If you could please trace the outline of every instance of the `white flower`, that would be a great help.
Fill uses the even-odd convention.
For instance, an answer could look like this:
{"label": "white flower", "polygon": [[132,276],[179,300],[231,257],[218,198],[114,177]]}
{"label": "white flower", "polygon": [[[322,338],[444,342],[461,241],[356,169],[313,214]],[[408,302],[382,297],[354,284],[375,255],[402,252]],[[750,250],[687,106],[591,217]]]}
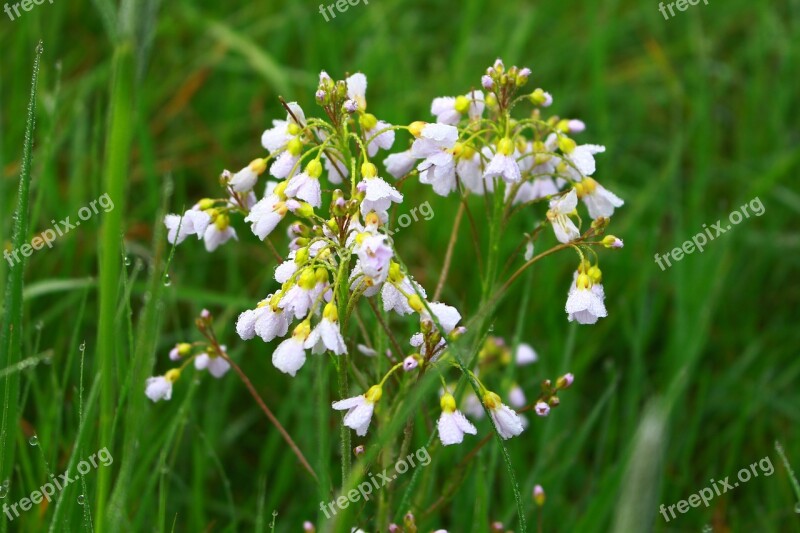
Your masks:
{"label": "white flower", "polygon": [[420,176],[420,182],[432,185],[435,192],[440,195],[446,196],[456,188],[455,172],[456,168],[453,149],[458,139],[458,129],[452,126],[444,124],[427,124],[422,129],[419,138],[414,141],[411,148],[411,155],[424,160],[417,165]]}
{"label": "white flower", "polygon": [[208,225],[203,235],[205,246],[208,252],[212,252],[220,246],[232,238],[238,240],[235,230],[229,224],[229,217],[225,214],[219,214],[213,223]]}
{"label": "white flower", "polygon": [[372,211],[376,212],[382,220],[388,219],[388,210],[392,203],[401,203],[403,199],[403,195],[380,177],[373,177],[362,180],[358,185],[359,190],[365,192],[365,197],[361,204],[361,214],[366,215]]}
{"label": "white flower", "polygon": [[181,243],[188,235],[197,235],[201,239],[205,231],[212,219],[209,214],[195,206],[195,207],[185,212],[183,216],[173,214],[169,214],[165,216],[164,222],[168,232],[167,238],[169,243],[177,245]]}
{"label": "white flower", "polygon": [[369,156],[372,157],[377,153],[379,148],[381,149],[388,150],[392,148],[395,138],[395,132],[391,129],[392,125],[379,119],[374,127],[368,129],[364,132],[368,141],[367,151]]}
{"label": "white flower", "polygon": [[465,433],[475,435],[477,430],[460,411],[456,410],[456,405],[454,397],[449,393],[445,392],[440,401],[442,413],[437,423],[437,427],[440,439],[444,446],[461,443]]}
{"label": "white flower", "polygon": [[[339,184],[349,176],[349,170],[346,166],[337,156],[342,157],[338,151],[331,149],[329,149],[322,153],[322,158],[324,162],[324,167],[327,173],[327,178],[330,183],[335,184]],[[328,156],[330,154],[330,159]]]}
{"label": "white flower", "polygon": [[395,271],[394,262],[390,267],[390,282],[384,284],[381,293],[385,311],[394,311],[401,315],[410,314],[414,312],[408,303],[408,299],[405,294],[412,295],[419,294],[423,298],[427,298],[424,288],[411,278],[399,271],[399,265]]}
{"label": "white flower", "polygon": [[521,171],[517,159],[519,155],[514,146],[513,142],[508,138],[504,138],[499,141],[494,155],[484,171],[484,178],[488,180],[496,177],[500,177],[507,183],[518,182],[521,178]]}
{"label": "white flower", "polygon": [[264,240],[271,233],[286,214],[288,210],[287,204],[276,195],[272,194],[258,201],[244,220],[251,223],[251,230],[259,239]]}
{"label": "white flower", "polygon": [[509,393],[509,402],[512,407],[516,408],[520,408],[524,407],[527,403],[526,397],[523,390],[519,385],[515,384],[512,388]]}
{"label": "white flower", "polygon": [[251,166],[247,166],[232,176],[230,180],[230,184],[233,190],[240,193],[252,190],[256,183],[259,175],[256,172]]}
{"label": "white flower", "polygon": [[307,172],[303,172],[292,177],[286,186],[285,193],[287,197],[298,198],[307,202],[313,207],[318,208],[321,204],[321,188],[319,178],[310,176]]}
{"label": "white flower", "polygon": [[591,218],[594,219],[601,217],[607,218],[612,216],[616,207],[621,207],[624,203],[624,201],[595,181],[594,179],[588,177],[575,185],[576,188],[583,193],[581,198],[585,204]]}
{"label": "white flower", "polygon": [[255,320],[253,327],[253,331],[265,342],[269,342],[277,337],[283,337],[287,333],[290,320],[287,312],[279,309],[273,309],[271,305],[265,303],[259,314],[259,309],[255,310],[257,314]]}
{"label": "white flower", "polygon": [[149,377],[146,381],[146,387],[145,392],[146,396],[154,402],[161,400],[171,400],[173,384],[180,376],[180,370],[176,369],[171,369],[164,376]]}
{"label": "white flower", "polygon": [[492,419],[500,436],[505,440],[518,435],[524,430],[523,422],[517,413],[501,402],[499,396],[492,392],[487,392],[484,396],[484,403],[489,410]]}
{"label": "white flower", "polygon": [[478,152],[470,151],[473,153],[468,156],[462,153],[457,159],[456,168],[456,173],[465,187],[472,192],[480,195],[484,194],[484,187],[488,190],[492,189],[494,183],[490,180],[484,180],[481,165],[481,157]]}
{"label": "white flower", "polygon": [[291,337],[282,341],[273,353],[272,358],[273,365],[279,370],[294,377],[296,373],[304,364],[306,360],[305,348],[304,344],[310,333],[310,326],[306,320],[297,325]]}
{"label": "white flower", "polygon": [[[287,120],[273,120],[273,128],[266,130],[262,135],[262,144],[271,154],[285,150],[287,143],[298,134],[305,121],[305,117],[303,111],[295,101],[287,104],[293,113],[287,113]],[[302,123],[300,125],[295,121],[294,116]]]}
{"label": "white flower", "polygon": [[272,164],[269,171],[272,176],[279,179],[283,179],[290,176],[294,172],[296,172],[299,165],[297,164],[300,158],[300,155],[295,155],[288,151],[283,151]]}
{"label": "white flower", "polygon": [[408,174],[413,168],[416,162],[416,158],[412,154],[410,149],[402,152],[391,154],[384,160],[384,164],[389,174],[396,178],[400,178]]}
{"label": "white flower", "polygon": [[[444,334],[449,334],[456,326],[461,319],[461,315],[456,308],[440,302],[435,302],[427,304],[444,330]],[[420,313],[422,321],[428,320],[433,322],[427,309],[423,309]]]}
{"label": "white flower", "polygon": [[346,79],[347,93],[348,98],[355,101],[359,109],[363,111],[365,110],[367,106],[365,96],[367,85],[367,77],[362,73],[359,72],[352,75]]}
{"label": "white flower", "polygon": [[542,401],[538,401],[534,408],[537,415],[541,417],[546,417],[550,411],[550,407],[547,403]]}
{"label": "white flower", "polygon": [[565,306],[565,310],[568,314],[569,321],[576,321],[581,324],[595,324],[599,318],[606,317],[607,313],[604,303],[604,292],[601,284],[594,284],[591,279],[587,274],[577,274],[575,280],[571,286],[568,294],[568,298]]}
{"label": "white flower", "polygon": [[571,189],[567,194],[550,201],[550,208],[547,213],[547,217],[551,222],[556,238],[562,243],[567,243],[580,237],[580,231],[574,223],[569,217],[569,214],[573,212],[577,206],[577,194],[575,189]]}
{"label": "white flower", "polygon": [[574,141],[570,142],[562,142],[560,145],[564,154],[564,158],[571,162],[575,166],[582,176],[590,176],[595,172],[596,168],[594,154],[606,152],[604,146],[589,144],[585,145],[575,146]]}
{"label": "white flower", "polygon": [[442,124],[455,125],[459,122],[463,114],[467,113],[471,121],[480,118],[485,108],[484,97],[482,91],[472,91],[466,95],[457,97],[439,97],[434,99],[431,106],[431,113],[437,117],[437,122]]}
{"label": "white flower", "polygon": [[530,345],[525,343],[520,343],[516,349],[515,358],[517,366],[524,366],[536,362],[538,359],[537,353],[535,351]]}
{"label": "white flower", "polygon": [[331,403],[334,410],[348,410],[344,417],[343,421],[345,426],[355,430],[358,436],[362,436],[366,435],[374,410],[374,405],[382,397],[382,389],[380,385],[374,385],[363,395],[349,398]]}
{"label": "white flower", "polygon": [[[206,353],[201,353],[195,358],[194,363],[196,369],[201,370],[207,368],[211,375],[217,378],[221,378],[229,370],[231,365],[222,357],[218,355],[213,356],[213,357]],[[224,350],[226,347],[224,345],[220,347]]]}
{"label": "white flower", "polygon": [[325,307],[323,314],[323,318],[311,332],[305,342],[304,347],[312,349],[312,353],[321,353],[328,349],[338,356],[347,353],[345,342],[342,336],[338,322],[338,314],[334,302],[329,302]]}

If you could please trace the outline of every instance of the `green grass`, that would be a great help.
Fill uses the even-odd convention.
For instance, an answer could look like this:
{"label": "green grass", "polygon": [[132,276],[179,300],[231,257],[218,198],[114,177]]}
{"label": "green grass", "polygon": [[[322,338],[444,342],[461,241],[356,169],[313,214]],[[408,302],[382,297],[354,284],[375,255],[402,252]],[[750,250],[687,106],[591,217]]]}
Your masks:
{"label": "green grass", "polygon": [[[269,361],[273,345],[238,341],[233,326],[236,316],[270,291],[275,260],[243,224],[236,226],[242,242],[208,255],[199,243],[187,241],[177,249],[163,284],[169,252],[160,218],[215,192],[219,170],[239,168],[261,153],[259,136],[272,119],[284,117],[277,96],[299,101],[309,115],[319,115],[312,98],[319,69],[338,77],[358,69],[368,74],[370,111],[393,124],[426,118],[433,96],[461,94],[472,86],[495,57],[533,68],[533,83],[553,92],[556,113],[582,118],[589,128],[579,139],[608,146],[598,160],[598,179],[627,200],[611,225],[627,246],[601,256],[609,316],[592,328],[567,323],[562,307],[575,261],[569,253],[551,255],[522,277],[499,307],[493,334],[535,345],[541,362],[509,374],[533,397],[540,381],[571,370],[578,379],[548,419],[534,419],[522,437],[504,442],[521,491],[529,532],[538,526],[530,491],[539,482],[548,494],[541,516],[543,531],[698,531],[708,524],[716,531],[800,531],[793,484],[773,444],[780,441],[794,470],[800,472],[800,331],[797,326],[800,226],[799,151],[800,1],[761,3],[743,0],[700,4],[666,22],[653,2],[467,2],[370,0],[326,23],[314,4],[298,2],[96,2],[46,2],[14,21],[0,15],[0,244],[16,247],[108,191],[116,209],[98,215],[28,259],[23,276],[0,261],[0,293],[14,295],[2,305],[0,392],[8,416],[1,454],[10,491],[0,503],[13,503],[105,446],[115,458],[111,466],[94,469],[46,507],[37,507],[12,522],[0,516],[0,531],[206,531],[269,531],[276,510],[274,531],[299,531],[303,521],[320,519],[319,498],[341,486],[339,416],[328,408],[339,395],[334,364],[309,362],[294,380],[277,372]],[[495,519],[520,532],[515,497],[499,446],[493,440],[462,470],[458,465],[479,439],[460,447],[431,446],[432,464],[398,478],[386,513],[402,517],[401,499],[424,511],[444,493],[450,498],[422,520],[420,531],[484,532]],[[153,404],[142,395],[144,378],[167,369],[167,351],[178,341],[195,339],[194,318],[204,306],[214,313],[218,334],[323,481],[317,486],[232,372],[221,381],[180,379],[171,402]],[[402,187],[412,206],[429,200],[436,217],[404,229],[397,238],[404,262],[430,293],[436,285],[458,205],[411,180]],[[483,296],[465,219],[442,298],[471,318]],[[758,195],[766,209],[664,272],[652,261]],[[769,455],[775,469],[666,524],[657,507],[675,503]],[[370,444],[395,447],[409,415],[414,425],[411,451],[429,442],[425,412],[437,383],[380,427]],[[31,153],[25,131],[37,40],[44,40]],[[509,254],[531,223],[519,216],[500,237],[500,248]],[[368,306],[360,312],[370,330],[379,328]],[[484,248],[491,230],[475,217]],[[401,343],[412,326],[393,321]],[[483,203],[475,197],[472,212],[483,215]],[[276,234],[276,247],[285,249],[284,233]],[[479,437],[492,431],[483,420]]]}

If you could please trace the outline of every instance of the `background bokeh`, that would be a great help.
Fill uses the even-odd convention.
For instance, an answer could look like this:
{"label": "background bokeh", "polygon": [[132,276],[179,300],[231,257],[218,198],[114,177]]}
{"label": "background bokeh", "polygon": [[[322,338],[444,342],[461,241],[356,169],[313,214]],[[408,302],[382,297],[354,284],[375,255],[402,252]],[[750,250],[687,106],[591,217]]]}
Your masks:
{"label": "background bokeh", "polygon": [[[216,191],[222,168],[238,169],[260,153],[260,133],[284,113],[276,98],[299,101],[309,115],[318,113],[312,97],[321,68],[337,78],[359,70],[369,76],[369,111],[394,124],[428,119],[433,96],[461,94],[479,84],[480,76],[496,57],[533,70],[532,83],[554,94],[553,112],[587,122],[581,141],[606,145],[595,177],[626,200],[610,229],[625,240],[625,250],[601,256],[609,316],[594,326],[578,327],[567,322],[563,306],[576,261],[568,252],[541,261],[503,302],[493,334],[530,343],[539,352],[539,363],[516,370],[515,379],[534,397],[540,381],[572,370],[577,380],[553,413],[507,444],[535,528],[531,488],[540,482],[547,492],[541,531],[737,531],[799,531],[798,496],[773,444],[780,440],[795,468],[800,470],[799,229],[800,0],[703,2],[665,21],[655,1],[430,1],[370,0],[326,22],[313,2],[149,0],[117,6],[109,0],[56,1],[35,7],[14,21],[0,15],[0,243],[9,246],[35,44],[43,40],[30,206],[30,237],[105,193],[105,160],[121,153],[125,187],[112,216],[121,217],[127,272],[114,318],[114,354],[98,351],[98,256],[102,213],[28,260],[21,359],[34,361],[23,370],[0,361],[1,377],[19,376],[21,412],[10,492],[2,502],[17,501],[68,464],[107,445],[113,455],[111,531],[247,531],[267,527],[276,509],[275,531],[299,531],[303,520],[318,518],[317,489],[233,374],[220,381],[181,379],[171,403],[128,405],[143,390],[138,376],[163,372],[171,345],[194,337],[192,320],[203,307],[213,310],[221,337],[314,465],[327,460],[337,472],[337,417],[330,417],[329,436],[321,438],[315,410],[316,371],[309,366],[293,380],[273,369],[268,345],[239,342],[232,325],[236,315],[270,292],[274,259],[241,223],[241,243],[207,254],[200,243],[187,242],[176,250],[167,287],[158,281],[169,249],[156,233],[163,207],[175,212]],[[514,499],[494,442],[482,451],[451,500],[423,518],[421,530],[485,531],[494,519],[516,528]],[[402,230],[397,240],[405,261],[425,287],[435,288],[458,203],[438,196],[412,178],[402,187],[409,200],[397,214],[428,200],[436,215]],[[95,473],[67,489],[55,523],[53,503],[0,526],[8,531],[75,530],[97,523]],[[765,214],[749,219],[664,272],[653,260],[758,196]],[[470,317],[481,295],[468,230],[464,224],[443,299]],[[666,523],[657,505],[670,505],[767,456],[776,469]],[[422,509],[439,497],[454,466],[471,446],[437,451],[421,482]],[[109,380],[120,409],[107,443],[91,396],[102,379]],[[123,128],[130,135],[131,151],[117,150],[107,125],[122,107],[133,111]],[[133,68],[128,91],[111,98],[115,62],[129,51]],[[542,210],[516,217],[503,238],[509,255]],[[115,375],[97,374],[97,357],[114,360]],[[78,405],[82,397],[91,422],[79,433]],[[421,420],[413,449],[428,440]],[[8,264],[0,263],[0,288],[5,289]],[[402,336],[415,326],[397,321]],[[126,467],[124,487],[114,482]],[[409,140],[398,134],[396,150]]]}

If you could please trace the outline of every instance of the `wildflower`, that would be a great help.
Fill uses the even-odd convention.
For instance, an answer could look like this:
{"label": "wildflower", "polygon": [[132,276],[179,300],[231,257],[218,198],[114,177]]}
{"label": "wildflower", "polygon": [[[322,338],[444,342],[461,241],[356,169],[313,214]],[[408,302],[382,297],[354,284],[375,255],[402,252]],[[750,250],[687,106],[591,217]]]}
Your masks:
{"label": "wildflower", "polygon": [[283,341],[274,351],[272,357],[273,364],[277,369],[294,377],[296,373],[304,364],[306,360],[306,356],[304,344],[310,333],[310,328],[308,321],[304,321],[296,326],[291,337]]}
{"label": "wildflower", "polygon": [[477,430],[460,411],[456,410],[456,405],[454,397],[449,393],[446,392],[441,398],[440,403],[442,409],[442,413],[437,423],[438,432],[443,445],[446,446],[461,443],[465,433],[475,435]]}
{"label": "wildflower", "polygon": [[485,107],[484,96],[481,91],[471,91],[469,94],[456,97],[439,97],[434,99],[431,106],[431,113],[437,117],[437,123],[443,124],[454,125],[458,124],[464,114],[468,114],[470,121],[480,119]]}
{"label": "wildflower", "polygon": [[262,159],[254,159],[249,165],[233,175],[229,182],[231,187],[236,192],[241,193],[251,191],[256,183],[259,175],[260,175],[266,170],[266,162]]}
{"label": "wildflower", "polygon": [[602,241],[603,245],[607,248],[623,248],[624,244],[622,240],[612,235],[607,235]]}
{"label": "wildflower", "polygon": [[515,359],[517,366],[523,366],[534,363],[539,359],[536,352],[530,345],[525,343],[520,343],[517,347],[515,354]]}
{"label": "wildflower", "polygon": [[544,505],[546,496],[544,491],[541,485],[538,484],[533,487],[533,498],[535,502],[538,507],[542,507]]}
{"label": "wildflower", "polygon": [[550,410],[550,406],[545,402],[539,401],[535,404],[534,409],[538,416],[544,417],[548,415]]}
{"label": "wildflower", "polygon": [[577,146],[575,141],[565,136],[559,137],[558,145],[564,155],[564,158],[573,164],[582,176],[590,176],[596,171],[596,166],[594,158],[594,154],[605,152],[605,146],[589,144]]}
{"label": "wildflower", "polygon": [[556,384],[556,389],[565,389],[570,387],[574,381],[574,375],[571,373],[567,373],[557,379]]}
{"label": "wildflower", "polygon": [[415,369],[419,366],[419,362],[416,356],[410,355],[404,359],[403,363],[403,367],[404,371],[409,372]]}
{"label": "wildflower", "polygon": [[569,216],[577,206],[577,194],[575,189],[571,189],[568,193],[560,197],[550,201],[550,208],[547,213],[547,217],[550,221],[557,239],[562,243],[567,243],[580,237],[580,231]]}
{"label": "wildflower", "polygon": [[362,174],[364,178],[358,185],[359,191],[364,192],[365,196],[361,204],[361,214],[365,216],[370,212],[374,212],[378,214],[380,219],[384,221],[388,219],[388,210],[392,203],[401,203],[403,199],[403,195],[381,178],[377,176],[377,170],[374,164],[370,163],[365,163],[362,167]]}
{"label": "wildflower", "polygon": [[288,144],[300,133],[305,121],[305,117],[303,111],[296,102],[292,102],[287,105],[291,111],[287,116],[287,120],[273,120],[273,127],[264,132],[261,139],[263,147],[273,154],[282,152],[287,149]]}
{"label": "wildflower", "polygon": [[399,264],[392,262],[390,265],[388,282],[383,285],[381,293],[385,311],[394,311],[401,315],[411,314],[415,311],[409,305],[407,295],[418,294],[423,298],[427,297],[426,293],[423,287],[416,282],[410,275],[405,275],[401,270]]}
{"label": "wildflower", "polygon": [[354,251],[358,257],[358,264],[362,273],[369,278],[376,287],[374,292],[376,293],[380,289],[379,285],[383,283],[387,278],[389,274],[391,260],[394,254],[393,250],[389,245],[386,236],[378,234],[374,235],[365,232],[360,234]]}
{"label": "wildflower", "polygon": [[146,380],[146,387],[145,394],[154,402],[161,400],[171,400],[173,384],[180,376],[180,369],[171,369],[164,376],[151,377]]}
{"label": "wildflower", "polygon": [[613,215],[615,208],[623,205],[624,201],[595,181],[594,179],[588,177],[575,184],[575,188],[579,197],[583,200],[592,219],[603,217],[607,218]]}
{"label": "wildflower", "polygon": [[535,105],[543,107],[549,107],[553,102],[553,98],[551,94],[547,92],[540,88],[537,88],[531,93],[530,98],[531,102]]}
{"label": "wildflower", "polygon": [[486,168],[484,174],[484,179],[490,179],[496,177],[501,177],[505,182],[509,183],[518,182],[521,178],[521,173],[519,165],[516,160],[518,155],[515,151],[514,143],[507,137],[500,140],[497,145],[495,154]]}
{"label": "wildflower", "polygon": [[343,422],[345,426],[355,430],[358,436],[362,436],[366,435],[374,410],[375,403],[380,400],[382,393],[382,387],[379,385],[373,385],[365,394],[333,402],[332,407],[336,410],[348,410],[344,417]]}
{"label": "wildflower", "polygon": [[509,393],[509,402],[511,406],[518,409],[524,407],[527,403],[527,401],[523,390],[519,385],[515,384],[511,389]]}
{"label": "wildflower", "polygon": [[524,430],[523,424],[518,414],[503,403],[498,395],[492,392],[487,391],[483,397],[483,403],[489,409],[491,417],[495,425],[500,436],[506,440],[518,435]]}
{"label": "wildflower", "polygon": [[607,316],[607,312],[603,301],[604,297],[602,286],[598,284],[597,289],[588,274],[578,274],[576,271],[576,278],[570,289],[565,307],[565,310],[568,314],[569,322],[574,320],[582,324],[595,324],[599,318]]}
{"label": "wildflower", "polygon": [[402,152],[391,154],[383,161],[388,173],[396,178],[400,178],[408,174],[413,169],[417,159],[412,153],[410,149]]}
{"label": "wildflower", "polygon": [[[231,366],[225,358],[209,350],[209,352],[199,354],[194,361],[195,368],[199,370],[206,369],[206,367],[211,375],[217,378],[221,378],[229,370]],[[223,344],[221,348],[223,351],[227,349]]]}
{"label": "wildflower", "polygon": [[313,207],[318,208],[321,204],[321,188],[319,178],[322,172],[322,165],[318,160],[314,159],[307,164],[304,172],[296,175],[291,178],[286,186],[285,193],[287,197],[295,197],[307,202]]}
{"label": "wildflower", "polygon": [[326,348],[337,355],[345,354],[347,349],[338,324],[338,313],[334,302],[330,302],[326,304],[323,313],[323,318],[311,332],[305,342],[304,347],[312,349],[312,353],[322,353]]}
{"label": "wildflower", "polygon": [[[428,303],[428,306],[440,324],[444,331],[444,334],[450,334],[461,319],[461,315],[455,307],[439,302]],[[433,323],[431,316],[425,308],[420,311],[421,321],[423,322],[428,321]]]}
{"label": "wildflower", "polygon": [[251,223],[251,230],[259,239],[264,240],[275,228],[284,217],[289,210],[287,204],[277,194],[271,194],[256,203],[244,220]]}
{"label": "wildflower", "polygon": [[225,213],[216,213],[212,218],[213,222],[206,227],[202,237],[205,243],[206,250],[211,253],[220,246],[232,238],[238,240],[235,230],[230,225],[230,217]]}
{"label": "wildflower", "polygon": [[444,124],[427,124],[422,130],[419,138],[414,141],[411,148],[411,155],[424,160],[417,165],[421,183],[432,185],[435,192],[440,195],[446,196],[456,188],[456,181],[455,176],[456,166],[454,154],[457,145],[458,133],[457,128]]}
{"label": "wildflower", "polygon": [[211,223],[211,218],[209,214],[199,209],[198,205],[185,212],[183,216],[172,214],[165,215],[164,223],[168,231],[167,238],[170,243],[176,245],[181,243],[188,235],[198,235],[198,238],[202,238],[207,226]]}
{"label": "wildflower", "polygon": [[181,358],[186,356],[190,354],[192,349],[192,345],[188,343],[178,343],[169,353],[169,358],[174,361],[180,360]]}

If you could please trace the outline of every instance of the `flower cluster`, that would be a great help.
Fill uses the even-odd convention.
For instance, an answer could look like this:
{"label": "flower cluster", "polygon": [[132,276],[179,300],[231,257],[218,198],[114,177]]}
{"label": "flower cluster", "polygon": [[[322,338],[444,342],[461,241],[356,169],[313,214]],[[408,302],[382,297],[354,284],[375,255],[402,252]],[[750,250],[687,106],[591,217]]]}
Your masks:
{"label": "flower cluster", "polygon": [[[442,380],[437,428],[442,445],[456,444],[479,431],[465,415],[480,417],[487,412],[504,440],[520,434],[527,423],[515,409],[526,410],[525,394],[517,384],[508,388],[509,406],[482,382],[493,359],[509,364],[512,351],[499,339],[489,336],[476,368],[465,371],[450,348],[454,340],[467,332],[457,308],[432,298],[404,266],[388,230],[392,208],[405,201],[398,188],[402,180],[414,175],[441,197],[456,194],[465,206],[472,195],[484,197],[492,226],[501,227],[511,216],[523,211],[528,221],[536,218],[537,203],[546,206],[517,250],[525,249],[523,270],[535,262],[533,247],[543,228],[552,226],[557,248],[574,249],[579,259],[565,307],[569,319],[588,325],[607,315],[596,247],[621,248],[621,239],[603,235],[615,210],[624,202],[592,177],[596,171],[595,156],[605,151],[604,146],[577,143],[573,137],[587,129],[581,120],[542,115],[553,102],[552,96],[541,88],[524,92],[532,71],[527,68],[507,67],[498,59],[480,79],[480,86],[460,95],[434,98],[430,109],[435,121],[393,125],[369,112],[366,76],[360,72],[338,81],[322,71],[315,97],[326,118],[309,118],[299,104],[282,102],[287,116],[262,133],[261,142],[266,153],[236,172],[221,172],[222,198],[204,198],[183,214],[165,217],[169,241],[176,245],[195,234],[211,252],[238,235],[230,223],[233,216],[241,216],[254,235],[280,256],[272,242],[277,228],[285,221],[289,248],[274,270],[275,289],[239,315],[235,330],[243,340],[280,341],[272,353],[272,363],[279,371],[295,377],[310,355],[328,353],[347,362],[360,353],[374,355],[369,337],[350,343],[350,315],[361,300],[370,299],[385,312],[418,325],[403,354],[390,350],[391,368],[382,375],[359,374],[373,380],[363,393],[333,402],[332,408],[344,412],[343,423],[361,437],[367,433],[379,402],[397,389],[386,380],[407,373],[437,372]],[[192,345],[178,345],[176,353],[219,377],[227,369],[217,356],[220,349],[215,342],[200,355],[191,355]],[[557,392],[573,383],[569,373],[552,385],[546,381],[539,399],[528,407],[543,417],[558,403]],[[179,369],[148,382],[148,397],[168,399]],[[456,366],[479,393],[463,395],[447,383],[446,374]],[[536,361],[536,351],[524,344],[517,347],[513,357],[521,365]],[[395,145],[397,132],[410,137],[405,150],[380,156]],[[592,222],[585,228],[576,207],[581,200]],[[494,264],[483,284],[493,288],[499,271]],[[527,116],[512,118],[517,105],[529,109]]]}

